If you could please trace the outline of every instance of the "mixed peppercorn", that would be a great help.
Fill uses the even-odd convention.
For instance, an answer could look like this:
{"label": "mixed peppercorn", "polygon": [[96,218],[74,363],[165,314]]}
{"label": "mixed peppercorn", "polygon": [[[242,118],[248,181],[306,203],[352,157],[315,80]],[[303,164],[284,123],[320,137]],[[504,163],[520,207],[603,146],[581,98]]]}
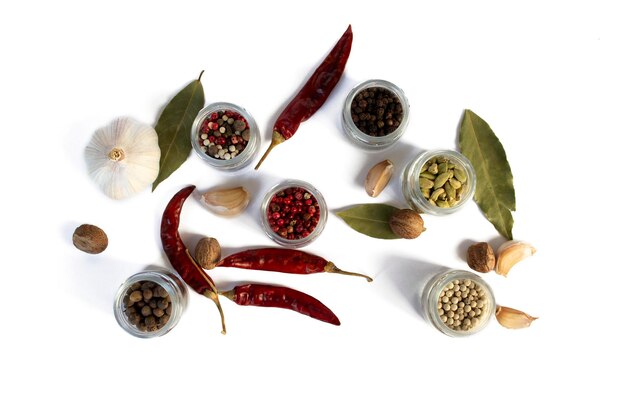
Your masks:
{"label": "mixed peppercorn", "polygon": [[290,240],[296,240],[308,237],[314,231],[318,224],[320,217],[320,209],[317,199],[307,190],[301,187],[288,187],[277,192],[271,199],[268,205],[266,216],[271,230],[282,238]]}
{"label": "mixed peppercorn", "polygon": [[239,155],[248,145],[250,138],[250,130],[248,122],[243,116],[236,112],[229,110],[220,110],[210,114],[202,123],[198,139],[201,150],[210,156],[216,159],[229,160]]}

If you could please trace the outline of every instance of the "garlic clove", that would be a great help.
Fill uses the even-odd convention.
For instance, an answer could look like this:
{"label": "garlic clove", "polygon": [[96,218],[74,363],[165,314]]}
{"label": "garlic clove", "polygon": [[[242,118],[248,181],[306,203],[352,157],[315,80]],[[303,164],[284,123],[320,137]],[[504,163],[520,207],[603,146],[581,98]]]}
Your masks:
{"label": "garlic clove", "polygon": [[247,190],[242,187],[237,187],[233,188],[212,190],[203,194],[201,200],[205,207],[216,214],[223,216],[234,216],[240,214],[247,206],[250,200],[250,196]]}
{"label": "garlic clove", "polygon": [[533,255],[537,250],[531,245],[525,242],[519,241],[508,241],[500,246],[497,252],[497,258],[495,272],[506,277],[512,267],[524,259]]}
{"label": "garlic clove", "polygon": [[500,325],[506,328],[511,329],[517,329],[529,327],[533,321],[537,319],[537,317],[533,317],[519,310],[513,309],[508,307],[498,306],[497,305],[495,314],[496,318]]}
{"label": "garlic clove", "polygon": [[365,181],[365,188],[368,195],[372,197],[377,197],[387,185],[393,173],[394,169],[393,163],[388,160],[384,160],[373,166],[367,174]]}

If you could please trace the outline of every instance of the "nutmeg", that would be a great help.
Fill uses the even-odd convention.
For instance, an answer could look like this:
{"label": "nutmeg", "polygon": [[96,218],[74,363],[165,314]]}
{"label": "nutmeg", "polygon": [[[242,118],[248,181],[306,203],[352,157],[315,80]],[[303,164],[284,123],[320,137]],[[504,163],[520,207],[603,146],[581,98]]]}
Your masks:
{"label": "nutmeg", "polygon": [[205,269],[213,269],[220,260],[221,258],[221,248],[219,243],[215,238],[205,237],[200,240],[197,245],[195,249],[195,258],[201,267]]}
{"label": "nutmeg", "polygon": [[84,224],[75,229],[72,238],[73,243],[75,247],[84,252],[91,254],[98,254],[104,251],[108,245],[108,238],[105,232],[100,228],[96,226],[88,224]]}
{"label": "nutmeg", "polygon": [[470,268],[476,271],[486,273],[491,271],[495,268],[496,262],[496,258],[492,247],[486,242],[480,242],[470,246],[467,251],[467,263]]}
{"label": "nutmeg", "polygon": [[410,209],[399,209],[393,213],[389,221],[389,225],[392,231],[399,237],[407,239],[413,239],[418,237],[425,229],[423,226],[423,219],[419,213]]}

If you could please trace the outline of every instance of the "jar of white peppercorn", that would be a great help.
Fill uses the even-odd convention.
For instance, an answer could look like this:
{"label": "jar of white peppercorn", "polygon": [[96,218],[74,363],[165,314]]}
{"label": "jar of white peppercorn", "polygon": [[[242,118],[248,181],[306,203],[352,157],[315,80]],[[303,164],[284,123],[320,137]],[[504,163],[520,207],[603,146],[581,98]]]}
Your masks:
{"label": "jar of white peppercorn", "polygon": [[422,304],[425,316],[432,325],[446,335],[454,337],[468,336],[477,333],[485,327],[495,312],[495,299],[492,291],[488,284],[475,274],[461,270],[448,270],[434,276],[427,284],[422,295]]}
{"label": "jar of white peppercorn", "polygon": [[352,89],[346,98],[342,114],[342,126],[347,135],[358,144],[371,150],[377,150],[387,148],[396,142],[406,130],[409,120],[409,102],[403,91],[393,83],[384,80],[372,79],[359,84]]}
{"label": "jar of white peppercorn", "polygon": [[178,276],[166,270],[148,270],[133,275],[124,282],[118,290],[114,300],[114,315],[119,325],[131,335],[142,338],[150,338],[164,335],[175,327],[187,306],[188,294],[186,286]]}
{"label": "jar of white peppercorn", "polygon": [[250,114],[243,108],[234,104],[222,102],[217,102],[207,106],[199,112],[192,126],[191,133],[191,142],[194,150],[207,164],[222,170],[237,170],[243,168],[251,163],[258,152],[260,144],[260,134],[257,124]]}
{"label": "jar of white peppercorn", "polygon": [[465,156],[458,152],[451,150],[434,150],[420,153],[406,167],[402,176],[402,190],[406,201],[413,209],[423,213],[438,215],[450,214],[460,209],[466,202],[471,200],[475,192],[476,186],[476,176],[473,166]]}

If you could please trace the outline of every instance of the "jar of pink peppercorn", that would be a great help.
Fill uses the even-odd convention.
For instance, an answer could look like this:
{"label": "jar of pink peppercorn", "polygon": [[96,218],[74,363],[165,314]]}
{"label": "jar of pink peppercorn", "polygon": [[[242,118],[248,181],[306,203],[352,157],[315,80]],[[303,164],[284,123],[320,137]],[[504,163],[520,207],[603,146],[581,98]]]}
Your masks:
{"label": "jar of pink peppercorn", "polygon": [[283,246],[295,248],[307,245],[317,238],[323,230],[327,220],[327,206],[321,193],[309,183],[297,180],[287,180],[272,187],[265,196],[261,205],[261,223],[266,234],[277,243]]}

